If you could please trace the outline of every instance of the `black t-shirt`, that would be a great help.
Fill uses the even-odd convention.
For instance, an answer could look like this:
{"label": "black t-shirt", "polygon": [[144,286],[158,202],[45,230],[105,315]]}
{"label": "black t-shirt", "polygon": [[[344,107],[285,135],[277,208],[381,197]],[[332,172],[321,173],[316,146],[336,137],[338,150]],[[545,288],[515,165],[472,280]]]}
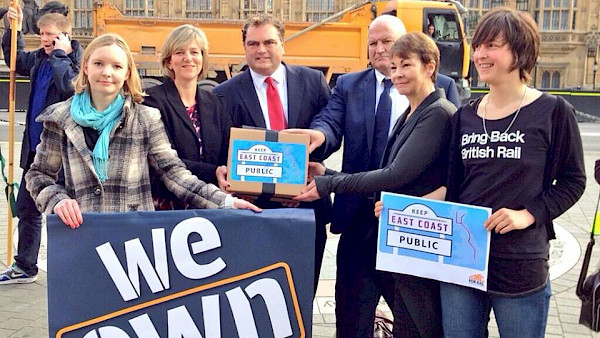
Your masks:
{"label": "black t-shirt", "polygon": [[[542,193],[547,154],[550,148],[552,129],[552,113],[555,102],[550,96],[543,94],[538,99],[526,106],[522,107],[520,111],[498,120],[485,120],[486,133],[483,127],[484,120],[471,109],[463,110],[460,121],[460,148],[464,169],[464,180],[460,188],[459,201],[463,203],[491,207],[494,212],[504,207],[516,210],[524,209],[526,204]],[[505,234],[492,233],[490,253],[488,288],[490,292],[509,294],[519,294],[536,290],[545,285],[548,275],[548,266],[547,262],[549,251],[548,235],[544,225],[535,223],[523,230],[514,230]]]}

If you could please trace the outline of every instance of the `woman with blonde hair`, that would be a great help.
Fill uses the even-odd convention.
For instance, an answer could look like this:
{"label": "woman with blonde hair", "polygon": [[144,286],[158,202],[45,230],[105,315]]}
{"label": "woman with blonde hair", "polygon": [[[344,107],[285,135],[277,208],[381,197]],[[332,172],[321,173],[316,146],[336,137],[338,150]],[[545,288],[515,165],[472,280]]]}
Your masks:
{"label": "woman with blonde hair", "polygon": [[[165,76],[163,84],[148,89],[144,104],[158,109],[161,113],[163,123],[172,146],[190,171],[199,178],[208,183],[217,183],[216,172],[227,160],[230,128],[232,124],[231,118],[217,97],[199,86],[199,81],[205,78],[208,71],[208,42],[204,33],[199,28],[186,24],[176,28],[166,37],[161,52],[161,64]],[[181,209],[189,207],[172,194],[160,180],[156,174],[152,176],[152,189],[156,208],[161,209]]]}
{"label": "woman with blonde hair", "polygon": [[[188,171],[170,145],[158,111],[140,104],[144,96],[140,79],[129,48],[125,41],[117,34],[106,34],[93,39],[83,54],[82,69],[75,82],[75,94],[71,99],[54,105],[45,110],[37,119],[45,125],[35,159],[26,177],[27,187],[41,212],[57,214],[65,224],[76,229],[83,221],[81,212],[116,212],[154,210],[151,194],[149,168],[153,168],[170,191],[187,203],[198,208],[217,208],[228,207],[261,210],[251,204],[226,194],[213,185],[201,181]],[[65,185],[58,185],[55,178],[62,166],[65,174]]]}

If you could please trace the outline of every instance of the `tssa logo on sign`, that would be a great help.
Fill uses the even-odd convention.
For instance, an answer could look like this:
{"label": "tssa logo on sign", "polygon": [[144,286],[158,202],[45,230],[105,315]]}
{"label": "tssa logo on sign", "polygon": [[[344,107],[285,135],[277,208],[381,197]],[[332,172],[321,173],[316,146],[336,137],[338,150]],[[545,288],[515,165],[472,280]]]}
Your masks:
{"label": "tssa logo on sign", "polygon": [[[56,337],[114,338],[137,337],[302,337],[310,335],[312,308],[312,267],[314,259],[304,262],[301,256],[314,251],[312,237],[301,231],[289,238],[290,243],[279,245],[272,243],[274,237],[278,240],[276,223],[293,223],[314,233],[314,216],[301,212],[282,221],[283,214],[276,210],[260,215],[245,211],[197,211],[113,214],[103,215],[86,214],[81,229],[64,231],[67,227],[55,223],[49,230],[49,241],[62,258],[49,263],[49,317],[51,328]],[[294,259],[290,251],[302,237],[309,239],[301,245],[303,252]],[[76,243],[88,241],[90,245],[59,246],[61,241]],[[71,265],[64,261],[76,261],[70,257],[83,259],[88,263]],[[190,213],[206,213],[205,217],[182,217]],[[120,218],[120,222],[108,221],[106,217],[116,220]],[[100,241],[104,237],[111,237],[110,241]],[[69,241],[69,236],[80,238]]]}

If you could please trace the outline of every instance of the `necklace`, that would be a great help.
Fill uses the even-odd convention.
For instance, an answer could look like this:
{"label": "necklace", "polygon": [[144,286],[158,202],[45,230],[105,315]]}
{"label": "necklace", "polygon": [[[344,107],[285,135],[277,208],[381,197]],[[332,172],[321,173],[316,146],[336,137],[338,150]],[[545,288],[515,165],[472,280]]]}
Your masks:
{"label": "necklace", "polygon": [[[521,100],[517,111],[511,122],[503,133],[504,134],[506,134],[512,126],[516,119],[522,107],[526,93],[528,88],[526,86]],[[489,104],[491,95],[490,95],[484,107],[483,118],[482,120],[484,132],[488,137],[489,139],[490,135],[488,133],[486,126],[487,105]]]}

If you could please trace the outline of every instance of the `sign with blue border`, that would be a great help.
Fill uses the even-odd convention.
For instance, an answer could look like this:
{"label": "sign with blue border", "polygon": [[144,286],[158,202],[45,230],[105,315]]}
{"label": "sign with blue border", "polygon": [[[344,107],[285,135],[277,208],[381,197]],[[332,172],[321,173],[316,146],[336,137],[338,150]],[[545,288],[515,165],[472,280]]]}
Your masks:
{"label": "sign with blue border", "polygon": [[376,268],[380,270],[412,275],[461,285],[487,291],[487,286],[490,234],[483,225],[485,221],[491,214],[491,209],[487,208],[383,192],[381,197],[383,204],[383,209],[379,219],[379,225]]}
{"label": "sign with blue border", "polygon": [[236,139],[232,141],[232,160],[231,165],[232,169],[230,175],[231,179],[238,181],[270,183],[299,184],[301,185],[305,183],[305,174],[307,166],[306,156],[307,148],[305,144]]}

